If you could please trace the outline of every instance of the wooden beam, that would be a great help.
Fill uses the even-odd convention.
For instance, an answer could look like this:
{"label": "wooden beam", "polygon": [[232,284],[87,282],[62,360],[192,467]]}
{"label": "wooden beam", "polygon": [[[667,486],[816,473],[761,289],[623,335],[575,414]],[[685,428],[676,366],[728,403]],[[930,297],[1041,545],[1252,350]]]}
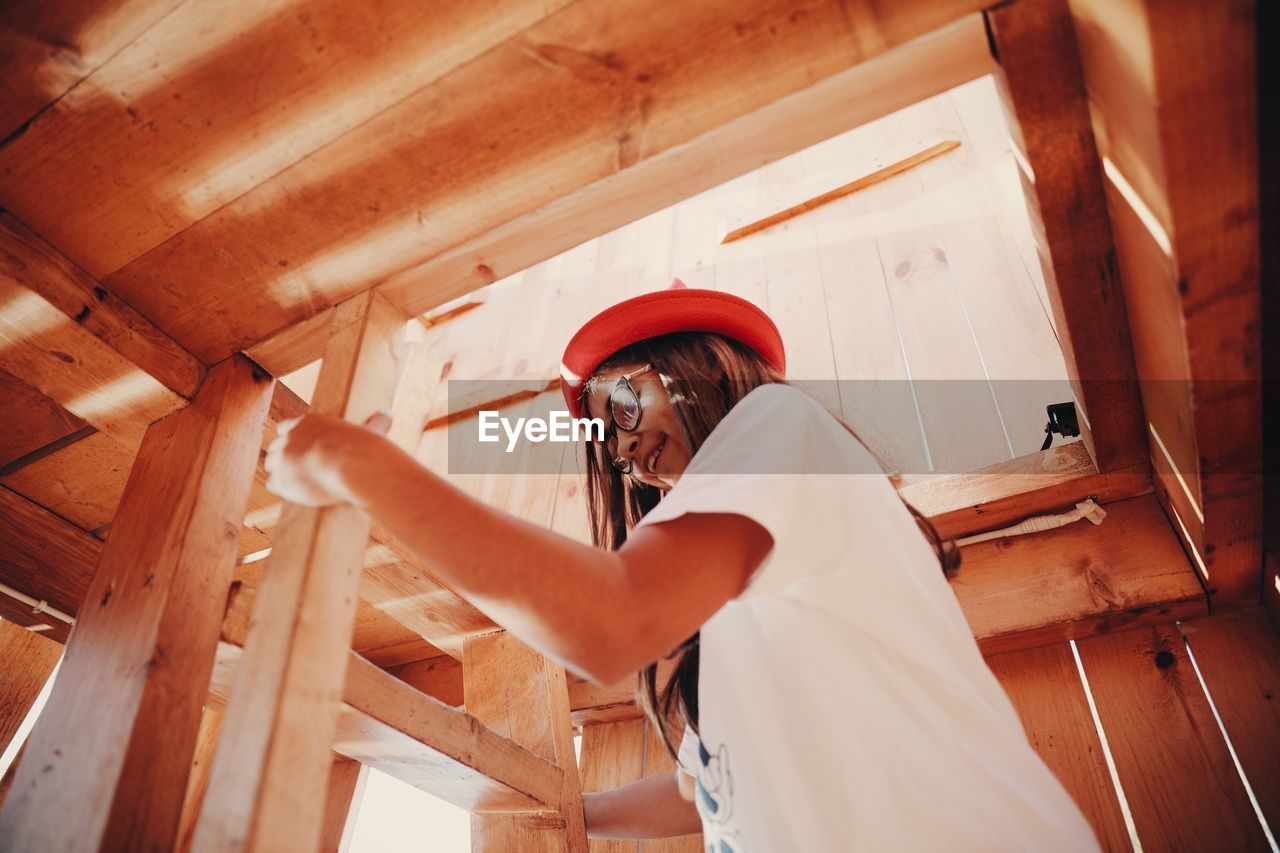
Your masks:
{"label": "wooden beam", "polygon": [[192,767],[188,779],[177,836],[176,849],[179,853],[189,853],[194,835],[195,826],[201,810],[208,785],[210,768],[223,720],[223,711],[206,705],[202,711],[200,726],[192,759]]}
{"label": "wooden beam", "polygon": [[1066,789],[1089,821],[1103,849],[1110,851],[1124,851],[1132,849],[1124,817],[1071,649],[1067,642],[989,656],[986,661],[1016,708],[1030,743]]}
{"label": "wooden beam", "polygon": [[[312,849],[318,841],[325,794],[325,783],[356,611],[356,595],[369,527],[369,517],[351,505],[312,509],[286,504],[255,604],[245,644],[245,655],[214,760],[209,788],[196,832],[194,850]],[[408,318],[372,292],[347,301],[333,316],[338,328],[327,347],[312,410],[360,422],[392,401],[397,376],[398,343]]]}
{"label": "wooden beam", "polygon": [[337,853],[345,848],[353,831],[355,814],[359,807],[368,772],[367,766],[345,756],[335,755],[330,770],[322,831],[318,850],[322,853]]}
{"label": "wooden beam", "polygon": [[1020,169],[1028,211],[1063,352],[1075,394],[1082,435],[1100,471],[1107,472],[1141,463],[1148,451],[1132,348],[1103,188],[1101,165],[1093,137],[1088,104],[1067,0],[1020,0],[988,9],[986,16],[999,69],[995,76]]}
{"label": "wooden beam", "polygon": [[117,520],[88,593],[88,604],[80,609],[58,681],[32,735],[27,757],[0,815],[0,845],[10,849],[97,849],[101,846],[173,848],[184,794],[235,557],[235,542],[225,532],[236,529],[243,515],[272,386],[271,378],[239,356],[215,368],[192,405],[148,429]]}
{"label": "wooden beam", "polygon": [[721,244],[731,243],[764,230],[907,171],[924,162],[959,147],[959,139],[935,139],[918,141],[904,146],[900,150],[884,153],[872,162],[852,169],[859,176],[834,188],[819,190],[813,187],[796,187],[797,192],[786,202],[771,205],[768,210],[756,210],[736,216],[722,226]]}
{"label": "wooden beam", "polygon": [[1105,169],[1107,198],[1143,396],[1157,495],[1200,565],[1215,606],[1232,607],[1259,601],[1261,508],[1260,279],[1255,4],[1242,0],[1205,4],[1179,4],[1176,16],[1149,0],[1072,0],[1071,7],[1094,128]]}
{"label": "wooden beam", "polygon": [[464,648],[465,700],[468,711],[484,724],[555,764],[562,774],[553,815],[529,816],[475,814],[472,819],[472,850],[570,851],[574,853],[586,853],[588,847],[583,818],[582,796],[570,722],[565,670],[504,631],[466,640]]}
{"label": "wooden beam", "polygon": [[84,421],[67,411],[63,407],[20,379],[0,369],[0,413],[7,427],[0,437],[0,477],[47,452],[46,448],[54,447],[86,426]]}
{"label": "wooden beam", "polygon": [[60,644],[6,620],[0,622],[0,753],[5,752],[48,679],[61,656]]}
{"label": "wooden beam", "polygon": [[926,479],[906,478],[898,484],[899,494],[928,517],[942,536],[955,538],[1008,526],[1028,517],[1070,509],[1079,501],[1092,496],[1102,504],[1147,494],[1152,491],[1150,465],[1144,461],[1128,468],[1099,474],[1083,442],[1072,442],[968,473]]}
{"label": "wooden beam", "polygon": [[205,375],[203,365],[130,307],[114,297],[9,215],[0,211],[0,368],[17,376],[76,415],[132,449],[137,449],[149,424],[185,406]]}
{"label": "wooden beam", "polygon": [[[415,315],[716,184],[986,72],[991,66],[977,0],[921,0],[875,9],[822,0],[797,13],[759,0],[684,5],[653,17],[643,2],[575,2],[477,55],[295,164],[241,194],[103,280],[106,287],[145,313],[202,359],[241,348],[277,376],[313,360],[323,350],[323,320],[308,324],[314,339],[289,333],[323,308],[385,280],[387,297]],[[39,230],[50,225],[15,206]],[[279,333],[285,346],[258,346]],[[502,206],[486,202],[495,192],[507,199]],[[213,245],[238,247],[236,252],[210,252]],[[721,46],[713,52],[690,48],[707,43]],[[25,192],[36,203],[37,180]]]}
{"label": "wooden beam", "polygon": [[1207,613],[1207,602],[1193,568],[1153,495],[1107,504],[1107,518],[1098,527],[1084,520],[1053,531],[986,542],[963,548],[961,568],[951,584],[977,641],[986,654],[1085,637],[1145,624],[1163,624]]}
{"label": "wooden beam", "polygon": [[1143,848],[1171,850],[1263,850],[1268,845],[1188,657],[1182,638],[1172,624],[1090,638],[1077,645],[1097,711]]}

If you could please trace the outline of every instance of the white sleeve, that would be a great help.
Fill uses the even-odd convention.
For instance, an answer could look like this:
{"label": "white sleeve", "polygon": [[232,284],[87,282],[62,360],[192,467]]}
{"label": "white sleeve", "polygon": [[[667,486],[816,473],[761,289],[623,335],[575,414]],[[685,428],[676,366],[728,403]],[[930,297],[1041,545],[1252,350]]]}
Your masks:
{"label": "white sleeve", "polygon": [[[798,573],[821,565],[821,555],[812,552],[841,545],[837,506],[849,497],[837,491],[843,478],[828,476],[849,457],[883,480],[881,469],[852,436],[848,436],[821,405],[802,391],[784,385],[769,385],[753,390],[728,413],[699,449],[677,483],[636,527],[670,521],[688,513],[721,513],[743,515],[760,524],[772,536],[774,547],[749,582],[743,597],[777,591],[798,577]],[[774,567],[779,551],[787,555],[784,566]],[[800,547],[809,559],[795,560]],[[849,446],[856,446],[860,454],[851,456]]]}
{"label": "white sleeve", "polygon": [[690,727],[686,726],[683,738],[679,747],[677,759],[679,770],[690,777],[697,778],[697,769],[700,763],[698,754],[700,743],[699,737]]}

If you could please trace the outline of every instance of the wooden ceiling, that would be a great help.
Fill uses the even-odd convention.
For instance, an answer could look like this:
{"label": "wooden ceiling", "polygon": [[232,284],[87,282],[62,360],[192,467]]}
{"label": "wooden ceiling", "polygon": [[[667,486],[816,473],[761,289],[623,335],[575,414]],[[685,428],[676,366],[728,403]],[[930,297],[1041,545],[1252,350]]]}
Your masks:
{"label": "wooden ceiling", "polygon": [[[495,11],[491,3],[260,3],[227,10],[192,0],[125,0],[92,12],[79,3],[17,0],[0,15],[0,381],[7,432],[0,462],[5,535],[0,580],[74,611],[92,573],[130,462],[149,423],[186,406],[210,366],[243,351],[277,377],[314,360],[324,348],[332,306],[371,287],[412,316],[793,152],[996,69],[1032,180],[1027,183],[1063,348],[1091,427],[1089,457],[1067,483],[1043,456],[1020,464],[1057,480],[995,484],[975,497],[973,480],[932,487],[919,498],[962,533],[1102,491],[1102,478],[1137,474],[1137,483],[1109,495],[1132,499],[1151,488],[1149,462],[1156,460],[1159,534],[1211,569],[1207,582],[1227,600],[1258,600],[1256,488],[1237,478],[1198,479],[1221,462],[1246,473],[1260,442],[1249,397],[1203,383],[1169,395],[1136,379],[1256,378],[1256,271],[1246,263],[1256,244],[1251,72],[1202,50],[1203,81],[1183,79],[1176,32],[1158,15],[1112,16],[1104,4],[1011,3],[985,15],[978,0],[919,0],[895,4],[737,0],[663,8],[630,0],[520,0]],[[390,665],[459,649],[460,637],[493,627],[386,534],[375,529],[356,646]],[[1075,622],[1193,599],[1183,588],[1043,614],[1044,619]],[[241,552],[267,547],[274,512],[258,478]],[[1152,237],[1111,173],[1122,175],[1154,214],[1168,243],[1148,265]],[[273,422],[305,405],[282,388],[273,405]],[[440,364],[421,364],[418,390],[438,382]],[[1244,37],[1215,19],[1223,44]]]}

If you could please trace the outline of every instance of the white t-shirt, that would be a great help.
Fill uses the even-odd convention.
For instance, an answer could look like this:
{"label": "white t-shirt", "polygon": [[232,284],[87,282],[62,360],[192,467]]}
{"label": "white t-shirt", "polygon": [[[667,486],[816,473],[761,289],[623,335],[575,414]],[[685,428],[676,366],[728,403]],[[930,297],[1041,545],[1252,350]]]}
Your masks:
{"label": "white t-shirt", "polygon": [[686,736],[681,763],[695,776],[707,850],[717,853],[780,853],[784,851],[906,851],[1097,850],[1094,834],[1076,805],[1029,744],[1013,706],[985,663],[932,549],[870,453],[815,400],[793,387],[767,384],[741,400],[707,438],[677,483],[639,525],[661,523],[691,512],[735,513],[752,518],[772,535],[774,546],[741,595],[723,606],[701,629],[699,700],[701,738]]}

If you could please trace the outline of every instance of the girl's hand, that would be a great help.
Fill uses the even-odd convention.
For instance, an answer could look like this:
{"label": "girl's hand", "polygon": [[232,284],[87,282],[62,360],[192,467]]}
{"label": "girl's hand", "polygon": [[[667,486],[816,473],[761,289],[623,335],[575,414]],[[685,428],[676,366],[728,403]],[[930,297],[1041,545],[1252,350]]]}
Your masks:
{"label": "girl's hand", "polygon": [[353,486],[360,470],[388,441],[384,436],[390,425],[390,418],[384,413],[377,413],[362,426],[335,417],[312,414],[280,422],[277,436],[268,447],[264,467],[269,476],[266,486],[269,491],[292,503],[310,507],[322,507],[345,503],[361,505]]}

